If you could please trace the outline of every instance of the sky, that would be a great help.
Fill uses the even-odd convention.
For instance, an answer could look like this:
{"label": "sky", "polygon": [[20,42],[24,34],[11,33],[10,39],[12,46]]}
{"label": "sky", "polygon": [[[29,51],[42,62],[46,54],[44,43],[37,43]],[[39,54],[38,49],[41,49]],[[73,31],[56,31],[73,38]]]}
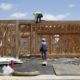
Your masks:
{"label": "sky", "polygon": [[41,12],[43,14],[43,18],[41,19],[46,20],[80,20],[80,8],[79,10],[80,6],[80,0],[0,0],[0,20],[13,19],[20,19],[33,20],[34,18],[34,17],[33,13],[37,11]]}

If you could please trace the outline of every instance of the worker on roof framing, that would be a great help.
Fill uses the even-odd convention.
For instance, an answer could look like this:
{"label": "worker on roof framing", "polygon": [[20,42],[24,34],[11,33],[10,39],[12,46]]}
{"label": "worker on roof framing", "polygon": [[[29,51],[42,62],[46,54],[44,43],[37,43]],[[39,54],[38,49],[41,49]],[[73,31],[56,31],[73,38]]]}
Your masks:
{"label": "worker on roof framing", "polygon": [[43,18],[43,14],[40,12],[34,12],[33,14],[35,17],[35,21],[36,23],[40,23],[41,21],[42,16]]}

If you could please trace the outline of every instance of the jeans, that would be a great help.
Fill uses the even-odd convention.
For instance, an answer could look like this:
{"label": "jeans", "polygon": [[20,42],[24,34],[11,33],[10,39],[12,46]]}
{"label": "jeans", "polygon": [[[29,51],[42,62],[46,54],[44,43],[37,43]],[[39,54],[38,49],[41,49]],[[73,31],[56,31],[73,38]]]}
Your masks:
{"label": "jeans", "polygon": [[41,52],[42,58],[42,60],[46,60],[46,52]]}
{"label": "jeans", "polygon": [[36,19],[36,23],[40,23],[41,22],[41,18],[37,17]]}

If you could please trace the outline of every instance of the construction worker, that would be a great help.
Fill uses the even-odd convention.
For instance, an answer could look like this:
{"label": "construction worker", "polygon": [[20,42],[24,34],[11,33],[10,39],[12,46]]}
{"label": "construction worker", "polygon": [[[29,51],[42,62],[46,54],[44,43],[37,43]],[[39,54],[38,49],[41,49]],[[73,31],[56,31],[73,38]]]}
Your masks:
{"label": "construction worker", "polygon": [[40,23],[41,21],[41,19],[43,16],[41,12],[37,12],[33,13],[35,17],[35,21],[36,23]]}
{"label": "construction worker", "polygon": [[47,48],[46,39],[44,38],[42,38],[41,47],[40,48],[42,59],[43,60],[42,65],[46,66],[45,65],[47,64],[46,60],[46,56]]}

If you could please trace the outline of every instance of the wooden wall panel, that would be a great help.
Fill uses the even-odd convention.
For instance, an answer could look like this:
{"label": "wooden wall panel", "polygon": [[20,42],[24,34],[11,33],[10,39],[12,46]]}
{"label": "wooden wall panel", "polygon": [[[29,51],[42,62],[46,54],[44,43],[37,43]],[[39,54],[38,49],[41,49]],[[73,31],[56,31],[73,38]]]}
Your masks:
{"label": "wooden wall panel", "polygon": [[[34,56],[40,55],[40,51],[39,50],[40,44],[42,37],[45,37],[47,41],[48,48],[47,55],[48,57],[52,56],[51,57],[80,57],[80,21],[42,21],[42,22],[38,24],[34,23],[34,21],[21,20],[15,21],[17,20],[0,20],[0,45],[2,42],[2,46],[0,46],[0,56],[25,56],[29,54],[29,55]],[[26,41],[23,41],[28,43],[24,49],[22,48],[24,47],[21,48],[20,42],[22,39]]]}

